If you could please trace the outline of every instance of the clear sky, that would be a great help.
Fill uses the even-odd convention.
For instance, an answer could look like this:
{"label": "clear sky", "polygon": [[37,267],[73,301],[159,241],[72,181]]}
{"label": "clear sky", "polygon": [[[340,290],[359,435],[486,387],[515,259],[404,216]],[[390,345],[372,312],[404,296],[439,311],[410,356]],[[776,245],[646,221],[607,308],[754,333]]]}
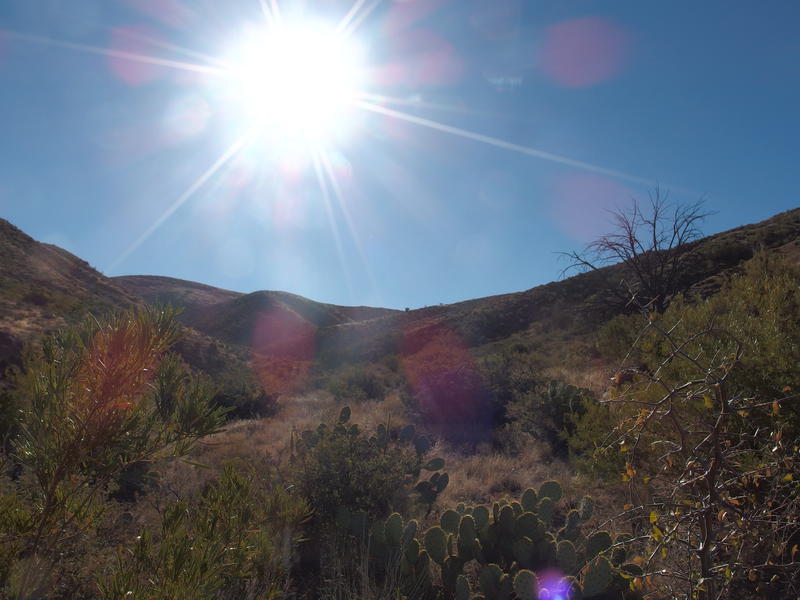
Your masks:
{"label": "clear sky", "polygon": [[[391,0],[227,0],[1,0],[0,5],[0,215],[38,239],[65,247],[108,275],[158,273],[241,291],[284,290],[329,303],[417,307],[527,289],[557,278],[563,266],[555,253],[580,247],[607,228],[608,210],[645,196],[657,181],[678,202],[705,198],[714,215],[704,224],[708,234],[758,220],[797,206],[800,148],[800,3],[731,1]],[[352,74],[359,95],[342,97],[341,82]],[[318,42],[326,25],[337,32],[335,48]],[[256,41],[284,38],[291,38],[287,46]],[[339,48],[350,62],[340,71]]]}

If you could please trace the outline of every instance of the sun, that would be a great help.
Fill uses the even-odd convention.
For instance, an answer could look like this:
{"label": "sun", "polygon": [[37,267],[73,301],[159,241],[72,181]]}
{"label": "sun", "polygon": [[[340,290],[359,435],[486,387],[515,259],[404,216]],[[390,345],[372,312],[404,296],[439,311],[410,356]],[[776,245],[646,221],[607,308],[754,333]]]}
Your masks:
{"label": "sun", "polygon": [[230,66],[231,76],[226,83],[226,94],[247,126],[273,141],[286,144],[306,143],[323,144],[347,133],[352,126],[357,99],[364,82],[363,52],[356,41],[339,33],[335,28],[316,23],[298,23],[267,26],[247,32],[233,48],[226,61]]}

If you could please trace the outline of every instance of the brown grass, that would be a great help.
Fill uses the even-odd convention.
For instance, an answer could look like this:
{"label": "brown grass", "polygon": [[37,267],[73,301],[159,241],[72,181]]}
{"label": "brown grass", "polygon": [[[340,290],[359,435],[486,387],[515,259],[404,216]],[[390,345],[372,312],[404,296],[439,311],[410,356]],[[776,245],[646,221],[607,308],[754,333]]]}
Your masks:
{"label": "brown grass", "polygon": [[[162,468],[164,482],[179,496],[187,496],[203,488],[225,464],[239,462],[254,465],[262,465],[266,469],[281,471],[289,457],[292,433],[298,434],[305,429],[315,427],[322,422],[332,422],[336,420],[343,405],[336,402],[328,392],[318,391],[291,398],[284,403],[276,416],[270,418],[235,421],[226,426],[224,430],[201,441],[196,445],[187,461],[172,461]],[[351,411],[350,421],[369,431],[375,429],[379,423],[389,423],[393,426],[406,423],[405,409],[398,394],[391,394],[382,402],[368,401],[349,404]]]}

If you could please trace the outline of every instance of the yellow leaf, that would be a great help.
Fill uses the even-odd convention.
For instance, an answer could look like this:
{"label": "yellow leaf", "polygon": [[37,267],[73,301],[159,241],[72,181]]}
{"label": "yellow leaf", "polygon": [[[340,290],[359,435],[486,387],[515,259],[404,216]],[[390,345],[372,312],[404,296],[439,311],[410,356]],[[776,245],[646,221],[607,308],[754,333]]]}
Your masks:
{"label": "yellow leaf", "polygon": [[667,557],[668,552],[666,546],[662,546],[660,553],[662,559],[666,559]]}
{"label": "yellow leaf", "polygon": [[725,569],[725,578],[727,579],[731,579],[732,577],[732,572],[730,568],[729,567]]}
{"label": "yellow leaf", "polygon": [[663,539],[663,533],[655,524],[652,529],[652,535],[653,539],[657,542],[661,542]]}
{"label": "yellow leaf", "polygon": [[703,396],[704,406],[709,409],[713,409],[714,408],[714,404],[712,399],[709,395],[705,395]]}
{"label": "yellow leaf", "polygon": [[789,482],[793,481],[793,476],[791,473],[786,475],[783,478],[784,481]]}
{"label": "yellow leaf", "polygon": [[656,523],[658,520],[658,515],[655,510],[650,512],[649,519],[651,524]]}

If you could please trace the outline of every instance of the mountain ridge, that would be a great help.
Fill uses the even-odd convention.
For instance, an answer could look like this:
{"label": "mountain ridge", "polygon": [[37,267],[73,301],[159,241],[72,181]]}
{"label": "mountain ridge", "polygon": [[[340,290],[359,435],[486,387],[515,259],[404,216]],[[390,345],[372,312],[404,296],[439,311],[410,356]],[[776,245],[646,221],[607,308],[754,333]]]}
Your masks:
{"label": "mountain ridge", "polygon": [[[0,369],[17,361],[23,344],[44,333],[68,325],[85,316],[147,303],[170,303],[184,308],[181,318],[190,334],[180,353],[193,365],[212,372],[221,346],[228,359],[241,363],[266,357],[318,362],[325,369],[351,362],[372,362],[392,354],[399,355],[445,335],[466,347],[478,349],[514,339],[534,346],[545,356],[558,357],[560,344],[576,339],[586,340],[600,323],[578,317],[581,308],[597,298],[608,282],[619,276],[621,265],[613,265],[524,290],[406,311],[366,306],[342,306],[318,302],[288,292],[260,290],[249,294],[164,276],[134,275],[107,277],[76,256],[56,246],[38,242],[6,220],[0,221]],[[703,297],[711,294],[760,247],[800,259],[800,209],[789,210],[754,224],[744,225],[691,242],[700,258],[692,273],[685,274],[690,291]]]}

